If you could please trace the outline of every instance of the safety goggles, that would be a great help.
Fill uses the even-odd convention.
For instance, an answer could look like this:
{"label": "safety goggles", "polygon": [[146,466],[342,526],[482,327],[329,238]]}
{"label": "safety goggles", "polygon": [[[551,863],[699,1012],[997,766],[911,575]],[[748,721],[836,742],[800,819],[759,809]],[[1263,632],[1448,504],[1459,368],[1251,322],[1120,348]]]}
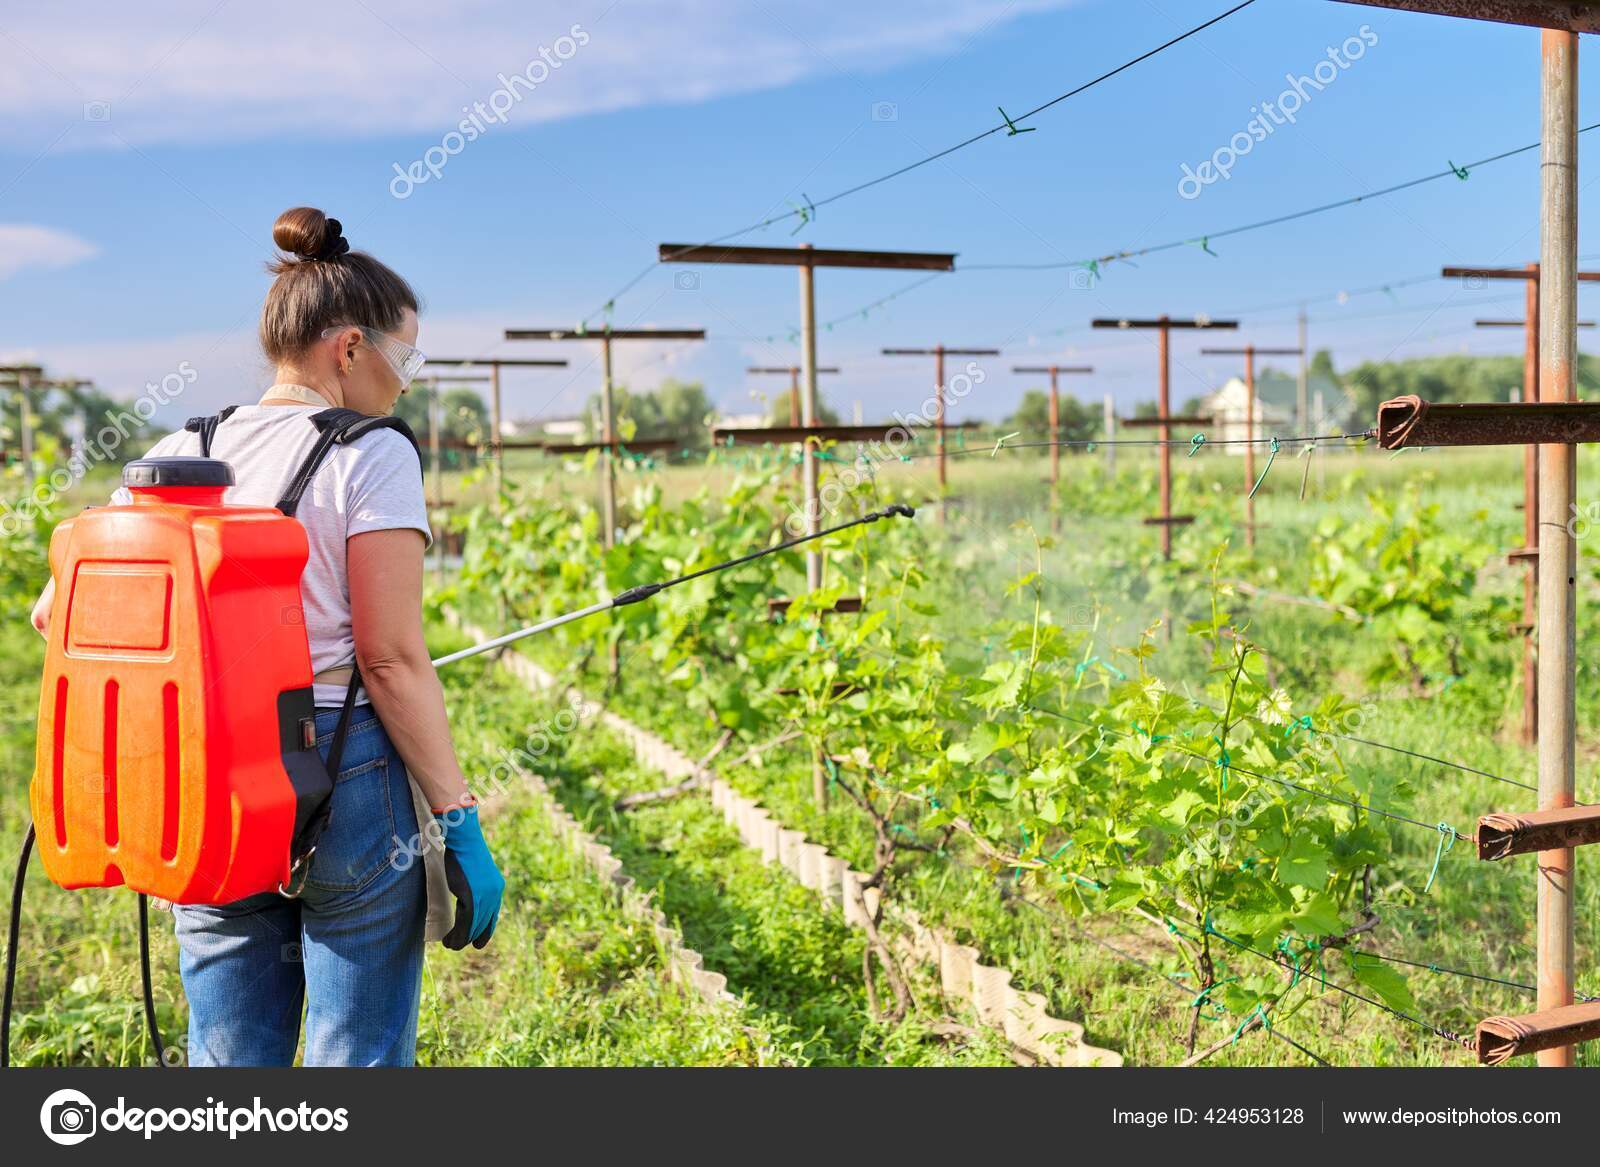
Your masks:
{"label": "safety goggles", "polygon": [[[402,387],[408,387],[420,372],[427,359],[422,350],[366,326],[357,326],[365,339],[386,361],[399,379]],[[324,338],[339,329],[330,327],[322,334]]]}

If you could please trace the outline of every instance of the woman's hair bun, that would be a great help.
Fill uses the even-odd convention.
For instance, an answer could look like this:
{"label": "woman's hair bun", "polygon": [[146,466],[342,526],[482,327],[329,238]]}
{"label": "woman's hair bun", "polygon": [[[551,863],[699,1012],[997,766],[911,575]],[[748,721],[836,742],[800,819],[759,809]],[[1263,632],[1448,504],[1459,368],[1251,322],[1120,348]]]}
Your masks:
{"label": "woman's hair bun", "polygon": [[340,221],[315,208],[307,207],[295,207],[283,212],[274,223],[273,236],[275,244],[283,251],[291,254],[301,261],[325,261],[339,258],[350,250],[349,242],[343,237]]}

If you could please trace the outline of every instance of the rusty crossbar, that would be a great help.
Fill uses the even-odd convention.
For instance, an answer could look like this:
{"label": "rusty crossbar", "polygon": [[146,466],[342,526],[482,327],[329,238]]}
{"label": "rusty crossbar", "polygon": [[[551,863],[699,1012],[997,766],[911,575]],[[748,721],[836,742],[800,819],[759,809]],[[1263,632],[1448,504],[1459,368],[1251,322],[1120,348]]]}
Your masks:
{"label": "rusty crossbar", "polygon": [[[842,596],[831,608],[824,610],[829,613],[859,613],[865,607],[861,596],[855,596]],[[794,601],[788,597],[776,597],[767,599],[767,608],[769,617],[786,613]]]}
{"label": "rusty crossbar", "polygon": [[1600,441],[1600,403],[1571,401],[1436,403],[1427,401],[1413,394],[1384,401],[1378,408],[1377,440],[1381,448],[1393,450],[1418,447],[1453,446],[1567,444]]}
{"label": "rusty crossbar", "polygon": [[1171,526],[1192,524],[1195,520],[1195,515],[1170,515],[1168,516],[1151,516],[1142,520],[1144,525],[1157,526]]}
{"label": "rusty crossbar", "polygon": [[1490,1017],[1479,1023],[1476,1030],[1477,1061],[1485,1065],[1498,1065],[1513,1057],[1600,1038],[1600,1002],[1588,1002],[1554,1008],[1526,1015]]}
{"label": "rusty crossbar", "polygon": [[1207,425],[1212,423],[1214,419],[1208,416],[1177,415],[1162,417],[1136,417],[1120,419],[1119,424],[1128,427],[1140,428],[1167,425]]}
{"label": "rusty crossbar", "polygon": [[869,442],[886,442],[903,440],[892,436],[897,434],[916,439],[917,430],[907,425],[877,425],[801,426],[781,426],[734,428],[715,427],[711,433],[714,444],[734,444],[753,445],[794,443],[810,439]]}
{"label": "rusty crossbar", "polygon": [[802,247],[735,246],[704,244],[661,243],[658,249],[659,262],[666,263],[748,264],[813,267],[841,267],[949,271],[954,270],[955,253],[942,253],[825,249]]}
{"label": "rusty crossbar", "polygon": [[587,453],[592,450],[604,450],[609,449],[634,453],[644,453],[657,452],[679,448],[683,443],[675,438],[609,442],[600,441],[566,444],[545,443],[542,448],[549,454],[560,455]]}
{"label": "rusty crossbar", "polygon": [[1476,833],[1477,856],[1484,860],[1497,860],[1520,854],[1561,849],[1600,842],[1600,805],[1581,805],[1519,813],[1491,813],[1480,818]]}
{"label": "rusty crossbar", "polygon": [[1578,33],[1600,33],[1600,14],[1592,4],[1573,2],[1569,0],[1341,0],[1346,3],[1406,11],[1557,29]]}

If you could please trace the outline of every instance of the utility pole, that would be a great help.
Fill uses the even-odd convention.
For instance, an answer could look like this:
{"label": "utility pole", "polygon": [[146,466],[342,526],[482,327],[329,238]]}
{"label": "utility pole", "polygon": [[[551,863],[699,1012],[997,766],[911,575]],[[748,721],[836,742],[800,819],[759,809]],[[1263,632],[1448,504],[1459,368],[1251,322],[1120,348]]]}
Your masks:
{"label": "utility pole", "polygon": [[1237,321],[1215,321],[1207,317],[1179,320],[1163,315],[1153,319],[1093,319],[1092,327],[1125,330],[1156,330],[1158,335],[1159,401],[1158,417],[1151,419],[1130,419],[1128,424],[1156,424],[1159,428],[1159,475],[1160,515],[1144,519],[1145,524],[1160,526],[1163,558],[1171,560],[1171,527],[1194,521],[1191,515],[1173,515],[1171,508],[1171,463],[1170,426],[1173,422],[1198,421],[1202,419],[1173,417],[1170,411],[1170,379],[1169,334],[1172,329],[1237,329]]}
{"label": "utility pole", "polygon": [[935,356],[935,419],[938,478],[941,498],[941,519],[947,514],[945,493],[947,485],[946,406],[945,402],[946,384],[944,360],[946,356],[998,356],[1000,350],[992,348],[966,348],[948,347],[941,344],[928,348],[882,348],[881,353],[886,356]]}
{"label": "utility pole", "polygon": [[[953,271],[955,254],[819,249],[808,245],[794,248],[780,247],[671,244],[659,244],[658,259],[666,263],[747,264],[797,267],[799,271],[800,310],[802,350],[802,430],[815,428],[817,360],[816,353],[815,268],[826,267]],[[802,457],[806,534],[814,534],[821,530],[821,508],[818,493],[818,466],[814,436],[805,434]],[[813,757],[813,798],[818,808],[827,806],[827,780],[819,757]],[[807,582],[812,591],[821,586],[823,562],[821,552],[807,549]]]}
{"label": "utility pole", "polygon": [[[566,359],[480,357],[471,358],[453,357],[429,357],[426,364],[443,368],[450,367],[465,371],[477,367],[487,367],[490,371],[491,397],[490,405],[491,425],[490,451],[493,462],[497,509],[499,505],[500,488],[503,482],[503,451],[507,444],[503,439],[503,419],[500,372],[503,367],[540,368],[563,368],[569,366]],[[511,444],[511,448],[541,448],[544,442],[517,442]]]}
{"label": "utility pole", "polygon": [[705,340],[704,329],[605,329],[591,332],[585,329],[506,329],[504,335],[505,340],[535,340],[600,342],[602,349],[603,373],[601,397],[602,501],[603,546],[608,549],[614,545],[617,527],[615,462],[617,443],[613,402],[612,344],[616,341],[642,341]]}
{"label": "utility pole", "polygon": [[1201,355],[1242,355],[1244,359],[1244,379],[1246,399],[1246,419],[1244,456],[1245,476],[1245,497],[1244,501],[1246,545],[1252,549],[1256,544],[1256,530],[1254,505],[1255,471],[1255,450],[1257,406],[1255,387],[1255,356],[1260,355],[1304,355],[1304,348],[1267,348],[1248,344],[1242,347],[1201,348]]}
{"label": "utility pole", "polygon": [[[787,266],[799,268],[802,357],[802,427],[815,426],[816,386],[816,334],[814,269],[821,267],[953,271],[955,253],[936,253],[819,249],[806,244],[796,248],[663,243],[658,246],[658,258],[661,263],[732,264]],[[817,494],[817,462],[814,445],[808,440],[803,457],[807,534],[813,534],[820,530],[820,505]],[[822,553],[807,549],[807,580],[812,589],[822,586]]]}

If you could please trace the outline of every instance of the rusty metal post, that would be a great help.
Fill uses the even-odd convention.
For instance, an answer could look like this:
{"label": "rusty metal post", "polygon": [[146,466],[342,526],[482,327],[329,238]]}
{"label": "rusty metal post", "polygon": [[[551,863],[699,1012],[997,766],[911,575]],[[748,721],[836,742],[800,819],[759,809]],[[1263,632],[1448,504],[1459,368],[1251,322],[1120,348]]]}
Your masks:
{"label": "rusty metal post", "polygon": [[1113,396],[1108,393],[1104,395],[1103,408],[1104,435],[1105,441],[1105,465],[1107,484],[1115,480],[1115,451],[1116,417]]}
{"label": "rusty metal post", "polygon": [[[444,496],[441,439],[441,402],[437,378],[428,381],[428,439],[433,483],[434,507],[443,522]],[[442,582],[444,575],[444,538],[435,538],[435,566],[438,577]]]}
{"label": "rusty metal post", "polygon": [[608,332],[602,335],[603,375],[601,401],[602,441],[607,444],[602,453],[602,509],[603,547],[609,549],[614,546],[617,520],[614,442],[616,438],[614,418],[612,344]]}
{"label": "rusty metal post", "polygon": [[17,388],[19,403],[19,445],[24,477],[25,497],[31,497],[35,483],[34,452],[34,427],[31,397],[33,374],[27,370],[17,374]]}
{"label": "rusty metal post", "polygon": [[[1255,508],[1252,495],[1256,484],[1255,461],[1256,419],[1258,414],[1255,378],[1255,358],[1259,355],[1304,355],[1304,348],[1261,348],[1251,343],[1241,347],[1206,347],[1201,349],[1202,355],[1242,356],[1244,361],[1245,411],[1244,486],[1244,520],[1247,547],[1254,548],[1256,540]],[[1318,396],[1318,414],[1320,407],[1320,390]]]}
{"label": "rusty metal post", "polygon": [[1255,515],[1253,493],[1255,471],[1254,448],[1256,402],[1255,385],[1254,346],[1246,345],[1244,353],[1246,404],[1246,441],[1244,457],[1245,471],[1245,511],[1246,545],[1250,548],[1255,547]]}
{"label": "rusty metal post", "polygon": [[1060,459],[1060,443],[1061,439],[1060,424],[1058,378],[1058,367],[1052,364],[1050,371],[1049,424],[1051,447],[1051,480],[1052,492],[1059,483]]}
{"label": "rusty metal post", "polygon": [[492,429],[491,452],[493,459],[495,494],[495,507],[498,512],[501,506],[501,491],[503,484],[503,456],[502,401],[499,363],[494,363],[491,367],[491,425]]}
{"label": "rusty metal post", "polygon": [[1311,432],[1307,428],[1308,357],[1307,334],[1307,317],[1303,303],[1298,311],[1298,346],[1300,354],[1297,376],[1296,418],[1297,432],[1303,434]]}
{"label": "rusty metal post", "polygon": [[[1538,697],[1537,642],[1534,636],[1537,619],[1539,523],[1538,446],[1524,446],[1524,549],[1530,553],[1525,562],[1523,584],[1523,619],[1524,627],[1522,672],[1523,692],[1522,739],[1525,744],[1534,745],[1538,739]],[[1539,264],[1528,264],[1529,277],[1525,282],[1525,347],[1523,401],[1539,401]]]}
{"label": "rusty metal post", "polygon": [[[801,425],[809,427],[817,424],[817,343],[815,313],[814,267],[809,262],[798,265],[800,292],[800,307],[802,340]],[[818,481],[819,464],[813,445],[808,441],[802,444],[802,480],[807,534],[813,534],[820,530],[821,520]],[[807,583],[810,590],[821,589],[823,581],[823,557],[814,547],[806,553]],[[810,244],[803,244],[801,250],[810,251]]]}
{"label": "rusty metal post", "polygon": [[[799,265],[801,331],[802,335],[802,390],[800,400],[800,424],[808,428],[817,425],[817,340],[816,333],[814,267],[808,261]],[[820,530],[819,463],[814,442],[808,437],[801,442],[802,478],[807,534],[813,534]],[[812,752],[812,785],[814,806],[824,810],[828,804],[828,785],[819,746],[814,746]],[[824,564],[822,554],[812,544],[808,549],[806,559],[808,589],[814,591],[823,586]],[[814,650],[819,641],[814,634],[811,642]],[[801,244],[802,250],[811,251],[811,244]],[[815,623],[819,633],[821,620],[817,617]]]}
{"label": "rusty metal post", "polygon": [[[1577,190],[1577,33],[1547,30],[1541,33],[1541,245],[1539,289],[1539,403],[1575,401]],[[1546,444],[1539,447],[1540,586],[1538,590],[1538,778],[1540,811],[1573,806],[1575,766],[1575,598],[1576,546],[1566,522],[1576,498],[1576,447],[1571,444]],[[1573,1004],[1573,850],[1569,847],[1540,852],[1538,884],[1538,1005],[1541,1012]],[[1574,1066],[1575,1047],[1565,1044],[1538,1052],[1541,1066]]]}
{"label": "rusty metal post", "polygon": [[1170,424],[1166,419],[1171,416],[1170,406],[1169,343],[1170,333],[1169,318],[1164,314],[1159,317],[1158,344],[1159,378],[1159,413],[1161,420],[1158,430],[1159,440],[1159,493],[1160,513],[1164,521],[1160,526],[1162,555],[1166,560],[1171,558],[1172,537]]}
{"label": "rusty metal post", "polygon": [[938,481],[942,492],[947,483],[946,454],[946,432],[944,390],[945,381],[944,346],[937,344],[934,348],[935,360],[935,383]]}

